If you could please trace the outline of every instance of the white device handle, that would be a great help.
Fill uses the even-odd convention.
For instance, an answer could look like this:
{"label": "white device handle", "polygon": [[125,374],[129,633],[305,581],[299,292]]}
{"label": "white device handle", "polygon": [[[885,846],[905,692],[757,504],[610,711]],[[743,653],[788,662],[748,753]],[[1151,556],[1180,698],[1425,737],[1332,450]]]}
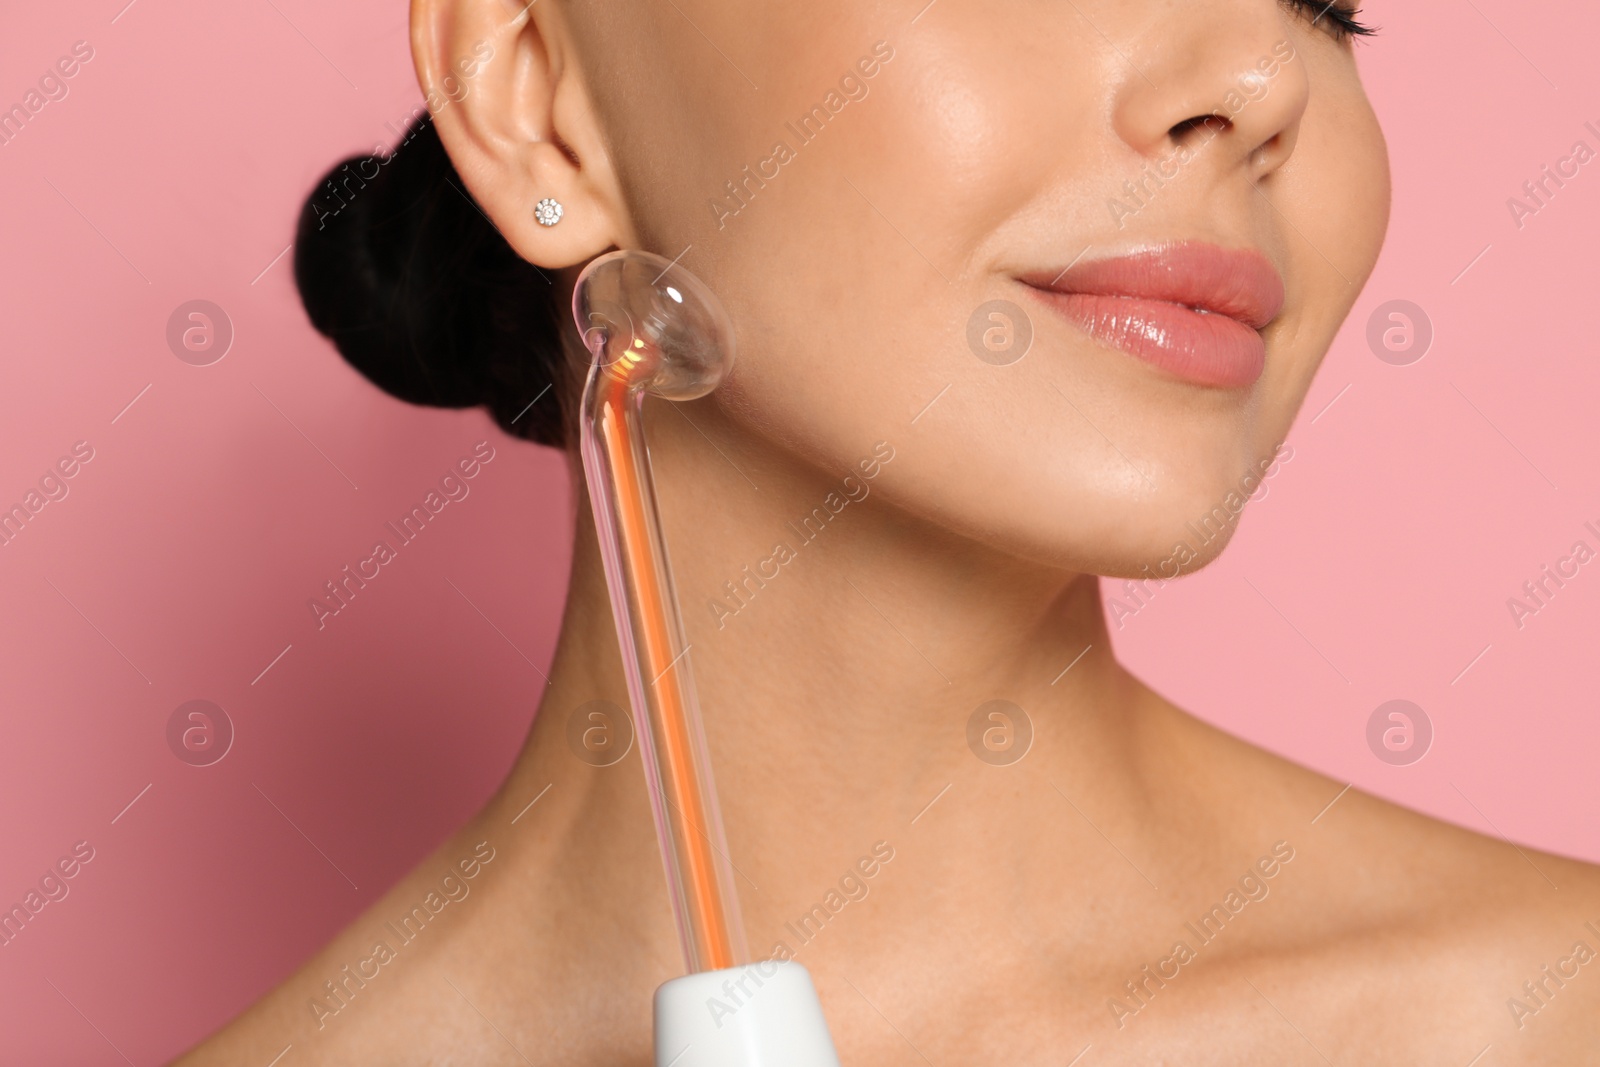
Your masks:
{"label": "white device handle", "polygon": [[655,1067],[841,1067],[809,972],[795,961],[760,961],[738,967],[697,973],[670,980],[658,988],[654,997]]}

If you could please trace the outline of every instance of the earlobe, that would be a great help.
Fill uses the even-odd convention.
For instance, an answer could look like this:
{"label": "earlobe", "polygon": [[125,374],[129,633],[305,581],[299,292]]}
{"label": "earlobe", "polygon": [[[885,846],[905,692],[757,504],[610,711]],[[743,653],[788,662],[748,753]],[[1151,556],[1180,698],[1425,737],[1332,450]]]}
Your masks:
{"label": "earlobe", "polygon": [[538,266],[555,269],[574,266],[620,244],[627,227],[617,186],[603,150],[577,152],[567,146],[604,144],[578,70],[559,6],[550,0],[525,6],[505,0],[411,0],[411,42],[418,81],[441,140],[465,189],[519,256]]}

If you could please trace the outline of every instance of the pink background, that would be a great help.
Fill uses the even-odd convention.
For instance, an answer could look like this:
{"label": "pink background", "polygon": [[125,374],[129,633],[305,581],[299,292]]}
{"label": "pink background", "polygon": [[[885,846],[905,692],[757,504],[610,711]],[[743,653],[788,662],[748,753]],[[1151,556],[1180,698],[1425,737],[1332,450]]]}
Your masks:
{"label": "pink background", "polygon": [[[0,506],[15,503],[79,439],[96,454],[1,554],[0,904],[11,905],[80,839],[97,855],[0,957],[0,1061],[31,1064],[160,1064],[270,988],[476,809],[505,773],[529,724],[557,629],[572,497],[558,455],[499,438],[484,415],[410,408],[371,389],[303,321],[284,252],[301,198],[335,158],[385,142],[420,98],[409,68],[404,3],[97,1],[9,7],[0,37],[0,105],[10,106],[78,39],[96,55],[0,154],[0,323]],[[1599,16],[1561,0],[1475,0],[1475,4],[1371,4],[1385,35],[1360,54],[1395,160],[1395,214],[1388,247],[1289,439],[1296,449],[1217,566],[1163,591],[1117,635],[1119,652],[1153,684],[1211,721],[1336,777],[1464,825],[1600,861],[1596,640],[1600,635],[1600,563],[1589,566],[1519,632],[1505,601],[1600,520],[1600,441],[1593,435],[1600,371],[1591,342],[1600,213],[1600,161],[1591,164],[1519,232],[1505,201],[1600,123]],[[499,454],[422,537],[319,633],[305,603],[485,436]],[[222,704],[237,728],[232,751],[211,768],[185,766],[166,746],[167,717],[194,697]],[[1386,766],[1366,747],[1367,716],[1392,697],[1420,703],[1437,731],[1431,751],[1413,766]],[[230,352],[206,368],[179,362],[164,340],[172,309],[196,297],[222,305],[237,331]],[[1364,340],[1371,311],[1392,298],[1421,304],[1437,329],[1431,351],[1409,367],[1380,363]]]}

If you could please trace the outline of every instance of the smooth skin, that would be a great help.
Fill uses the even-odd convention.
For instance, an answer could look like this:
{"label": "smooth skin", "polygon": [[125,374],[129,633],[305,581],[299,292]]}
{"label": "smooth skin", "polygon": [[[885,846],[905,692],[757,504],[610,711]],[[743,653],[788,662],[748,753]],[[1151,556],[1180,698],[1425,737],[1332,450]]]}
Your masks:
{"label": "smooth skin", "polygon": [[[710,399],[647,411],[659,490],[752,950],[763,957],[783,942],[813,974],[845,1064],[1582,1064],[1600,1048],[1600,963],[1572,963],[1575,942],[1600,951],[1597,868],[1454,828],[1385,803],[1223,734],[1168,703],[1116,663],[1095,576],[1142,577],[1284,439],[1324,354],[1377,259],[1389,213],[1386,150],[1347,43],[1281,0],[845,0],[753,6],[741,0],[412,0],[412,43],[421,86],[450,92],[435,121],[465,183],[518,252],[568,285],[584,262],[614,246],[675,255],[721,296],[739,330],[738,368]],[[308,1064],[648,1064],[650,995],[681,967],[636,750],[612,767],[589,766],[568,748],[568,715],[589,700],[627,701],[593,529],[580,505],[570,591],[549,683],[524,751],[495,800],[308,964],[180,1064]],[[1262,251],[1284,276],[1287,303],[1268,329],[1265,375],[1243,390],[1192,386],[1096,342],[1034,300],[1017,276],[1178,238]],[[481,841],[494,852],[470,886],[334,1014],[311,1004]],[[821,536],[731,614],[708,606],[791,532],[882,441],[894,455]],[[973,358],[965,333],[973,309],[994,298],[1026,308],[1036,333],[1027,358],[1003,368]],[[997,697],[1026,708],[1036,734],[1025,759],[999,768],[975,759],[966,737],[972,710]],[[810,144],[786,131],[881,42],[893,53]],[[1277,846],[1293,855],[1208,945],[1187,930]],[[1186,143],[1195,158],[1143,208],[1118,220],[1107,207],[1125,181]],[[807,943],[790,929],[881,841],[893,853]],[[794,154],[735,214],[711,204],[783,139]],[[1182,940],[1196,955],[1139,1007],[1125,989]],[[1294,53],[1241,110],[1226,102],[1285,40]],[[1518,1023],[1506,1001],[1543,979],[1545,1005]],[[537,226],[531,205],[550,195],[566,206],[560,226]],[[494,57],[462,80],[460,62],[486,41]],[[1232,114],[1217,135],[1197,120]]]}

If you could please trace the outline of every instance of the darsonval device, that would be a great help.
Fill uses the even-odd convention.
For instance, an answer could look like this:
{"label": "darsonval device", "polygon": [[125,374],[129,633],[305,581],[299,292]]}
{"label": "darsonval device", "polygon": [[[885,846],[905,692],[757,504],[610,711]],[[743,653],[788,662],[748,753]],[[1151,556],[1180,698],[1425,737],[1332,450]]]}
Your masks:
{"label": "darsonval device", "polygon": [[796,961],[749,959],[668,553],[661,531],[642,416],[646,395],[681,402],[706,396],[726,378],[734,358],[733,329],[715,296],[686,269],[649,252],[626,250],[596,258],[581,272],[573,296],[574,319],[592,357],[581,410],[581,449],[666,880],[688,973],[661,984],[654,995],[654,1046],[656,1067],[840,1067],[810,974]]}

